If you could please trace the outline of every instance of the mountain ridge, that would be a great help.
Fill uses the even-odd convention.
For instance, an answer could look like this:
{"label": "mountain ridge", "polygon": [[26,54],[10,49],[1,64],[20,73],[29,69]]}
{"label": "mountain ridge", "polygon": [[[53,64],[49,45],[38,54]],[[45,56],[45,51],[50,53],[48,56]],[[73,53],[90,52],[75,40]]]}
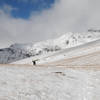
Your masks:
{"label": "mountain ridge", "polygon": [[0,49],[0,62],[1,64],[12,63],[12,62],[20,60],[26,58],[30,57],[44,54],[50,52],[55,52],[59,50],[62,50],[66,48],[70,48],[78,45],[84,44],[88,42],[94,41],[95,40],[100,39],[100,32],[95,32],[79,33],[74,33],[71,32],[67,33],[63,35],[58,38],[44,41],[40,42],[38,42],[35,44],[29,43],[31,44],[16,44],[18,43],[13,44],[9,47],[8,48]]}

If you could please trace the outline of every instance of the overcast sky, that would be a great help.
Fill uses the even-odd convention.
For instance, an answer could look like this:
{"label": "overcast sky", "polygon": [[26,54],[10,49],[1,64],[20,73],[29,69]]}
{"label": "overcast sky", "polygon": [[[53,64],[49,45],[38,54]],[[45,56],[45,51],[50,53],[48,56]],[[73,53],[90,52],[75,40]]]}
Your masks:
{"label": "overcast sky", "polygon": [[34,43],[34,42],[48,39],[57,37],[68,32],[85,32],[90,28],[100,28],[100,0],[0,0],[0,48],[8,46],[13,43]]}

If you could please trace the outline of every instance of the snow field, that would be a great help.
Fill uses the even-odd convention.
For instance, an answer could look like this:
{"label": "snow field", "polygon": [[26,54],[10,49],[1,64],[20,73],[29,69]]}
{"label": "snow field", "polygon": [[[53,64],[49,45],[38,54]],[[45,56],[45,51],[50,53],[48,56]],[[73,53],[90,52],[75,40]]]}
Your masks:
{"label": "snow field", "polygon": [[57,66],[51,67],[44,67],[20,66],[13,66],[15,67],[8,65],[9,66],[4,66],[0,65],[0,100],[99,100],[100,96],[100,84],[99,86],[100,80],[100,70],[96,71],[94,70],[90,70],[76,69],[76,70],[68,68],[62,67],[55,67]]}

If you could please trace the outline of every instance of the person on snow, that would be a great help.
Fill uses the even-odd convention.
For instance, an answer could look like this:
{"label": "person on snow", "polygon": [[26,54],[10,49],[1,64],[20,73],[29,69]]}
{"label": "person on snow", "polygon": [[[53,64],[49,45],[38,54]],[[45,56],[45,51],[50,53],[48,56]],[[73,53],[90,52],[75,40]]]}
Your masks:
{"label": "person on snow", "polygon": [[38,59],[36,60],[31,61],[33,62],[33,65],[36,65],[36,61],[38,61]]}

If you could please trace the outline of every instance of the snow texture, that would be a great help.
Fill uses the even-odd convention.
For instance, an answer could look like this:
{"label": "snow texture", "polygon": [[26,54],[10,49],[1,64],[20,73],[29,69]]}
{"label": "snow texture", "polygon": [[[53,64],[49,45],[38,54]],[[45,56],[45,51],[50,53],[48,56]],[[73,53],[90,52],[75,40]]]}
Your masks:
{"label": "snow texture", "polygon": [[82,70],[80,69],[74,70],[70,68],[66,68],[62,66],[60,67],[55,67],[57,66],[51,67],[40,67],[24,66],[20,66],[4,65],[0,65],[0,100],[99,100],[100,96],[100,70],[96,71],[97,70]]}
{"label": "snow texture", "polygon": [[14,44],[12,45],[8,48],[0,49],[0,63],[11,63],[22,59],[31,57],[35,56],[42,55],[50,53],[52,53],[68,48],[74,47],[79,45],[84,44],[88,42],[94,41],[95,40],[100,39],[100,32],[95,32],[79,33],[74,33],[68,32],[70,33],[67,33],[60,37],[56,39],[44,41],[43,42],[39,42],[35,44]]}
{"label": "snow texture", "polygon": [[[11,63],[14,64],[26,64],[33,65],[32,60],[35,61],[33,60],[37,60],[36,63],[38,65],[47,65],[45,64],[50,65],[99,65],[100,63],[99,58],[100,60],[100,39],[97,40],[92,42],[90,42],[79,46],[71,47],[73,48],[68,48],[58,51],[54,53],[50,53],[34,57],[32,57],[21,60]],[[76,60],[74,59],[77,59],[77,62]],[[75,63],[74,61],[75,60]]]}

